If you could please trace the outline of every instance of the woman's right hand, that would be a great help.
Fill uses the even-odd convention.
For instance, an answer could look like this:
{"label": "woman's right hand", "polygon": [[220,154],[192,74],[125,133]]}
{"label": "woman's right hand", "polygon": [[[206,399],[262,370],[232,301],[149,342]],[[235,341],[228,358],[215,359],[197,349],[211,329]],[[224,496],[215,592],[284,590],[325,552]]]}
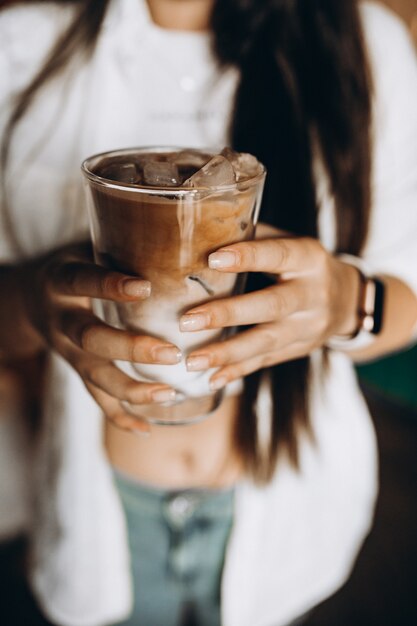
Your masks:
{"label": "woman's right hand", "polygon": [[123,409],[122,401],[137,405],[168,401],[175,399],[175,391],[167,385],[159,383],[141,383],[132,379],[114,365],[113,359],[145,363],[176,364],[181,360],[181,353],[175,345],[151,336],[141,336],[108,326],[93,314],[90,299],[97,298],[122,302],[133,302],[149,297],[151,288],[149,282],[98,266],[93,262],[90,244],[80,244],[67,247],[52,254],[38,263],[36,271],[27,279],[32,282],[26,285],[26,308],[29,321],[48,348],[55,350],[78,372],[88,390],[109,419],[122,429],[148,431],[149,426]]}

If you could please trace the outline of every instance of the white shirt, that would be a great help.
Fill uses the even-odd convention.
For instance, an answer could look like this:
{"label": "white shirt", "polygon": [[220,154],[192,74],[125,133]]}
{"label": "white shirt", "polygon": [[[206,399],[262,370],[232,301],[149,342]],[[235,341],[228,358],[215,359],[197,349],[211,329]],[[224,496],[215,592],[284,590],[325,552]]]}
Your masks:
{"label": "white shirt", "polygon": [[[167,31],[152,24],[144,0],[113,0],[94,58],[89,65],[73,64],[64,75],[44,88],[15,132],[8,186],[9,202],[24,255],[30,256],[75,239],[87,230],[79,165],[84,158],[98,151],[136,145],[159,144],[204,146],[224,144],[237,77],[233,70],[220,76],[210,53],[208,35]],[[222,582],[222,626],[282,626],[328,596],[344,582],[371,524],[377,488],[377,457],[373,428],[348,358],[344,354],[332,353],[329,375],[321,382],[317,355],[313,355],[314,375],[311,408],[315,445],[304,439],[301,445],[301,470],[298,474],[282,461],[271,484],[261,489],[247,481],[237,487],[235,522],[227,550]],[[120,620],[128,613],[131,599],[125,523],[101,444],[101,415],[76,374],[58,357],[52,354],[47,384],[43,435],[39,452],[32,576],[32,586],[47,616],[65,626],[103,626]],[[363,4],[362,15],[374,71],[375,91],[375,130],[372,226],[365,257],[374,269],[399,276],[417,291],[417,108],[417,66],[413,49],[402,25],[389,12],[370,3]],[[46,5],[10,8],[0,14],[0,128],[4,127],[12,96],[22,88],[40,65],[58,31],[71,17],[71,9]],[[327,194],[323,195],[319,229],[323,243],[331,249],[335,240],[333,206]],[[20,257],[6,237],[0,243],[0,258],[7,262]],[[268,394],[261,395],[260,413],[268,412]],[[325,181],[319,181],[319,193],[324,193]]]}

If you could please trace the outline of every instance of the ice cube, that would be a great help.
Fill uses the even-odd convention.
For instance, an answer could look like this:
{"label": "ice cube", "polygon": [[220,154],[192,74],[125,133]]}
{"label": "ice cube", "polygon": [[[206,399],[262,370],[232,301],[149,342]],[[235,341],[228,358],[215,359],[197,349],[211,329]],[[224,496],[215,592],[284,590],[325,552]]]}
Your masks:
{"label": "ice cube", "polygon": [[180,179],[177,166],[173,163],[157,161],[148,161],[143,168],[143,175],[145,184],[152,186],[179,186],[180,182]]}
{"label": "ice cube", "polygon": [[188,179],[209,161],[211,157],[210,154],[204,153],[198,150],[189,149],[185,149],[181,151],[167,154],[167,161],[175,163],[178,168],[181,184]]}
{"label": "ice cube", "polygon": [[200,152],[199,150],[188,149],[177,152],[171,153],[167,155],[167,161],[175,163],[178,166],[190,167],[196,169],[200,168],[210,160],[210,154]]}
{"label": "ice cube", "polygon": [[252,154],[241,152],[236,152],[231,149],[226,147],[222,151],[221,153],[232,165],[238,182],[242,180],[248,179],[253,177],[260,173],[260,165],[258,160]]}
{"label": "ice cube", "polygon": [[205,165],[183,183],[183,187],[198,187],[209,188],[219,186],[232,185],[235,181],[235,176],[233,168],[229,161],[224,156],[216,155],[209,160]]}
{"label": "ice cube", "polygon": [[140,181],[140,174],[138,174],[136,167],[134,163],[113,163],[104,168],[100,172],[100,176],[111,180],[116,182],[132,184],[139,183]]}

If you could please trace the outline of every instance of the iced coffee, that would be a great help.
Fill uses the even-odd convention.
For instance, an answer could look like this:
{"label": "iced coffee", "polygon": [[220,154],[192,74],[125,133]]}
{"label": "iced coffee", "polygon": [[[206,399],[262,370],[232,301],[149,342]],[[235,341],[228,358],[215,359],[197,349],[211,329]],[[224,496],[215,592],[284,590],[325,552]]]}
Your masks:
{"label": "iced coffee", "polygon": [[188,310],[210,299],[228,296],[242,291],[244,276],[212,270],[208,266],[208,255],[222,246],[253,238],[257,219],[265,174],[264,168],[252,155],[234,152],[227,148],[217,154],[203,150],[159,148],[126,150],[94,156],[83,163],[83,171],[87,180],[89,216],[96,261],[103,266],[151,281],[152,293],[148,300],[132,303],[98,302],[98,313],[108,324],[140,334],[152,335],[177,345],[183,353],[182,362],[176,365],[153,365],[137,363],[117,363],[130,375],[143,382],[157,381],[169,384],[178,391],[175,402],[165,405],[129,406],[129,411],[156,423],[182,423],[199,420],[218,407],[223,391],[211,392],[208,381],[213,372],[187,372],[185,365],[186,355],[205,344],[221,339],[225,331],[213,330],[182,334],[179,329],[179,317]]}

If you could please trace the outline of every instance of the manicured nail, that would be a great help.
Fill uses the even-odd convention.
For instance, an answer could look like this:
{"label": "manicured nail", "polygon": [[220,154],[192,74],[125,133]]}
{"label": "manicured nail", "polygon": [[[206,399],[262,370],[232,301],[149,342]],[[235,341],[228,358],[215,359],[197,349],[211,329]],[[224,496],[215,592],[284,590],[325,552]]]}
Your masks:
{"label": "manicured nail", "polygon": [[210,365],[209,357],[204,355],[197,355],[195,356],[191,356],[186,359],[186,369],[189,371],[197,371],[209,369]]}
{"label": "manicured nail", "polygon": [[220,269],[229,267],[237,265],[237,256],[234,252],[230,251],[217,251],[217,252],[210,254],[208,258],[208,264],[211,269]]}
{"label": "manicured nail", "polygon": [[210,387],[212,391],[221,389],[226,386],[227,382],[228,382],[226,378],[224,377],[218,377],[220,378],[212,379],[210,382]]}
{"label": "manicured nail", "polygon": [[152,355],[155,361],[162,364],[176,364],[180,362],[182,358],[182,354],[180,350],[173,346],[162,346],[153,350]]}
{"label": "manicured nail", "polygon": [[144,280],[132,279],[128,278],[123,281],[123,290],[126,295],[133,297],[149,297],[151,293],[151,282]]}
{"label": "manicured nail", "polygon": [[153,392],[152,393],[152,399],[154,402],[161,403],[174,401],[176,398],[176,394],[175,390],[171,389],[160,389],[162,390],[157,390]]}
{"label": "manicured nail", "polygon": [[180,322],[180,330],[184,332],[196,331],[205,329],[208,324],[208,320],[206,315],[202,314],[188,314],[181,317]]}

